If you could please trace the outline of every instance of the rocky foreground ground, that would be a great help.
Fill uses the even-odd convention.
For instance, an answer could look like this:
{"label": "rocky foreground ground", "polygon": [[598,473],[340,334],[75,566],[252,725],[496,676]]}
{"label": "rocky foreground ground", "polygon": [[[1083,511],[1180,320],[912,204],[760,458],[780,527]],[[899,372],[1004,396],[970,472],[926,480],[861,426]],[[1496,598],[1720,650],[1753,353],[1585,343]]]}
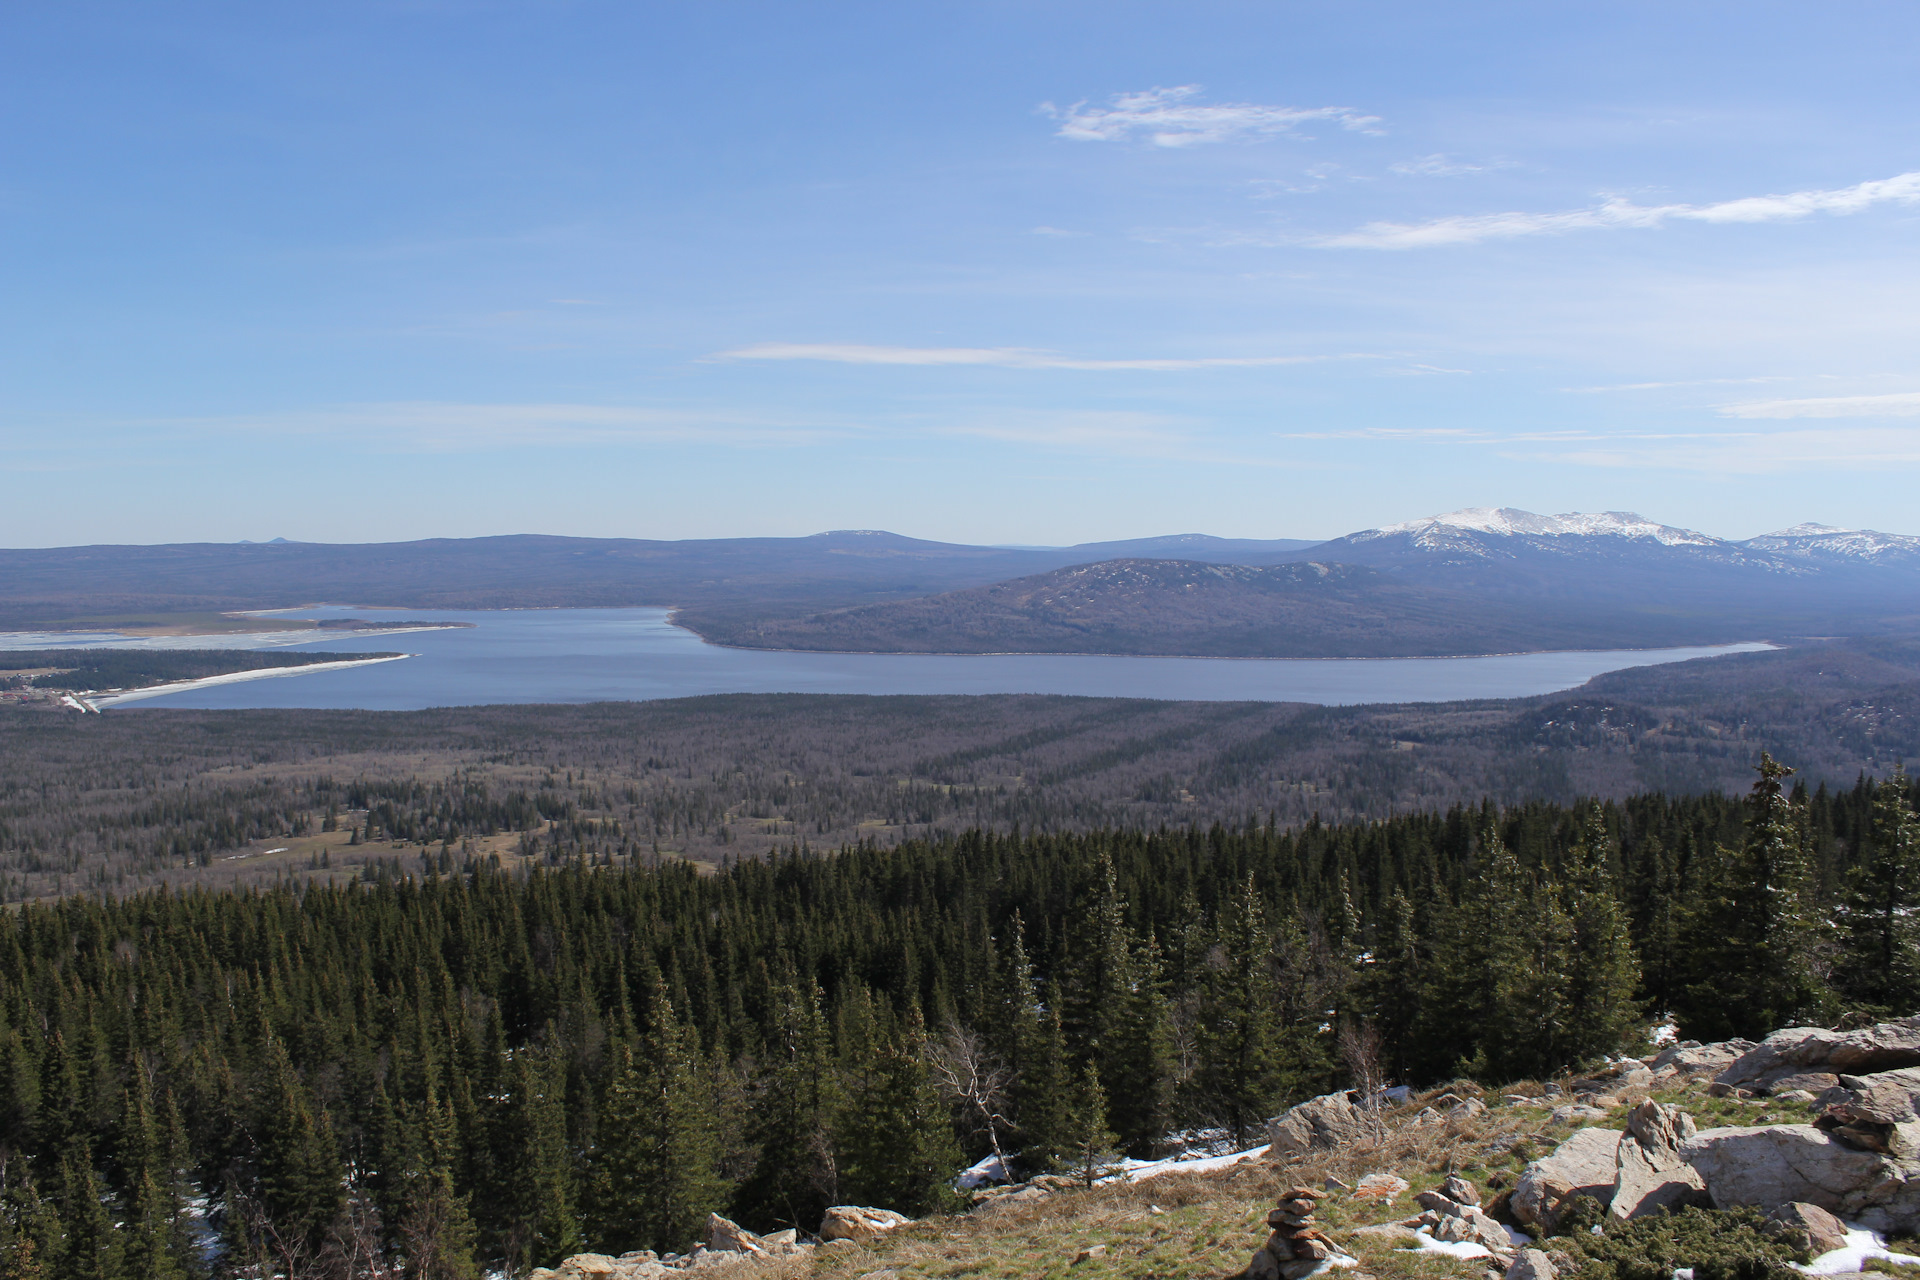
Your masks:
{"label": "rocky foreground ground", "polygon": [[1226,1167],[1081,1188],[1054,1177],[980,1193],[970,1212],[912,1222],[885,1210],[844,1205],[829,1212],[817,1235],[755,1236],[716,1215],[707,1240],[682,1255],[579,1255],[532,1280],[655,1280],[684,1272],[788,1280],[904,1280],[908,1277],[1180,1276],[1294,1280],[1331,1272],[1356,1280],[1624,1278],[1623,1249],[1644,1269],[1649,1248],[1659,1265],[1718,1274],[1719,1258],[1684,1254],[1727,1249],[1755,1254],[1751,1275],[1793,1275],[1787,1264],[1820,1259],[1857,1270],[1863,1259],[1842,1253],[1849,1223],[1890,1237],[1892,1257],[1865,1261],[1873,1269],[1902,1272],[1920,1227],[1920,1016],[1851,1031],[1787,1028],[1758,1043],[1676,1044],[1642,1060],[1621,1060],[1579,1079],[1521,1083],[1493,1093],[1465,1081],[1398,1101],[1333,1094],[1304,1103],[1272,1122],[1270,1146]]}

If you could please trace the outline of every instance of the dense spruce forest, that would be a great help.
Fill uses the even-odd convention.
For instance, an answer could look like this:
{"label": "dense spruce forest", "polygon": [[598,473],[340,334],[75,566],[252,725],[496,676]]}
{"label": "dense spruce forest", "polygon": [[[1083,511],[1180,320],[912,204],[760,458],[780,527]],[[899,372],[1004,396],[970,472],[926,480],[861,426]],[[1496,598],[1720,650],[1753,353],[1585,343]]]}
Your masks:
{"label": "dense spruce forest", "polygon": [[236,1273],[342,1277],[402,1257],[409,1275],[454,1279],[495,1264],[519,1271],[580,1249],[684,1248],[713,1209],[755,1228],[814,1227],[832,1202],[937,1209],[960,1163],[998,1148],[1027,1167],[1090,1175],[1119,1151],[1148,1156],[1183,1129],[1245,1144],[1286,1103],[1346,1081],[1537,1078],[1642,1042],[1649,1017],[1671,1012],[1684,1034],[1717,1037],[1919,1002],[1920,823],[1905,776],[1809,791],[1768,758],[1750,795],[1473,807],[1373,822],[1046,834],[985,833],[740,861],[705,875],[689,864],[505,868],[428,849],[402,874],[383,862],[352,884],[65,899],[0,913],[0,1261],[9,1276],[109,1280]]}

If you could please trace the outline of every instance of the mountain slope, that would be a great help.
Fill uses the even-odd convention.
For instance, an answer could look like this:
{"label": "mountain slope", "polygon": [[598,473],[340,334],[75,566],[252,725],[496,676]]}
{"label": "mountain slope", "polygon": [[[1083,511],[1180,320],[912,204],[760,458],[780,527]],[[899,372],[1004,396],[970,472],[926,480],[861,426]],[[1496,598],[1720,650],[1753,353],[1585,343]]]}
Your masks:
{"label": "mountain slope", "polygon": [[1003,548],[933,542],[877,531],[846,530],[798,538],[752,538],[667,541],[522,535],[377,544],[265,543],[136,545],[0,550],[0,629],[117,613],[264,608],[328,601],[377,606],[463,608],[651,605],[687,605],[754,610],[773,604],[792,610],[909,597],[983,584],[1120,554],[1184,556],[1229,561],[1247,557],[1270,563],[1312,543],[1217,539],[1195,534],[1068,548]]}
{"label": "mountain slope", "polygon": [[1247,657],[1353,657],[1451,655],[1599,645],[1673,644],[1740,638],[1709,620],[1643,618],[1562,605],[1547,608],[1483,600],[1398,579],[1369,568],[1315,561],[1266,567],[1217,565],[1188,561],[1121,559],[1063,569],[962,591],[786,618],[718,619],[697,609],[682,614],[683,622],[716,643],[754,647],[841,651],[983,653],[994,652],[1146,654]]}

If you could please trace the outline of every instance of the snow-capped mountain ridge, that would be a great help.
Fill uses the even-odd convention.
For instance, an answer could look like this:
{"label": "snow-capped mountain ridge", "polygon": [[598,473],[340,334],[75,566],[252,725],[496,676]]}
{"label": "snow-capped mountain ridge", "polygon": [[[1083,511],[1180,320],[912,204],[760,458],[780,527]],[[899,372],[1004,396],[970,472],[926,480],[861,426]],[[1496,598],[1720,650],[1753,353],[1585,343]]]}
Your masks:
{"label": "snow-capped mountain ridge", "polygon": [[1743,545],[1775,555],[1803,561],[1836,561],[1874,564],[1920,562],[1920,537],[1808,523],[1749,539]]}
{"label": "snow-capped mountain ridge", "polygon": [[1416,545],[1437,545],[1459,532],[1509,537],[1617,537],[1649,540],[1667,546],[1724,546],[1723,541],[1699,532],[1662,524],[1630,512],[1572,513],[1541,515],[1515,508],[1467,508],[1348,535],[1355,541],[1412,534]]}

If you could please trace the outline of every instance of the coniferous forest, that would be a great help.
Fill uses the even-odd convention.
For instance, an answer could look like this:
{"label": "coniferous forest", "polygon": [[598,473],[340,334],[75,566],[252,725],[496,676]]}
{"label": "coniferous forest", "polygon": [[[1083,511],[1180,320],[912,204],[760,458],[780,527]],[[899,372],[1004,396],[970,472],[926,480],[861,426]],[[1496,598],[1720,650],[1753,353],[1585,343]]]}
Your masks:
{"label": "coniferous forest", "polygon": [[936,1210],[961,1164],[999,1150],[1028,1168],[1087,1174],[1117,1154],[1152,1155],[1173,1131],[1210,1128],[1244,1145],[1287,1103],[1352,1081],[1538,1078],[1640,1043],[1650,1019],[1671,1012],[1684,1036],[1716,1038],[1919,1005],[1920,823],[1904,776],[1809,793],[1767,759],[1751,794],[1475,808],[1362,823],[1061,834],[979,833],[822,855],[803,848],[702,873],[689,865],[502,868],[442,851],[365,883],[61,900],[0,914],[0,1252],[9,1277],[170,1280],[262,1267],[289,1277],[352,1274],[370,1258],[404,1256],[409,1274],[451,1279],[551,1263],[578,1249],[685,1248],[713,1209],[758,1229],[814,1225],[833,1202]]}

